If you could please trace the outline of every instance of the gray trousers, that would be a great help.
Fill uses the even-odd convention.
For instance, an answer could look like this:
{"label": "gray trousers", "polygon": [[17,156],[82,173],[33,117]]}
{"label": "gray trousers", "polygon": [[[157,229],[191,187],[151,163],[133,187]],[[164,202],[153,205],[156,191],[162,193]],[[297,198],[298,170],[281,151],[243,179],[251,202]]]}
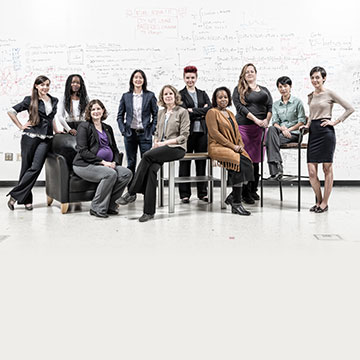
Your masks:
{"label": "gray trousers", "polygon": [[102,214],[106,214],[108,210],[116,210],[117,206],[115,202],[118,198],[120,198],[127,184],[131,181],[132,175],[132,171],[122,166],[118,166],[114,169],[100,165],[89,164],[87,167],[73,166],[74,173],[80,177],[90,182],[98,183],[97,189],[94,197],[91,203],[91,209]]}
{"label": "gray trousers", "polygon": [[270,126],[268,130],[266,137],[266,141],[267,159],[269,167],[270,175],[276,175],[279,169],[278,164],[281,165],[282,163],[282,158],[280,152],[280,146],[284,144],[298,141],[299,135],[297,134],[291,134],[291,138],[287,138],[282,134],[281,130],[274,126]]}

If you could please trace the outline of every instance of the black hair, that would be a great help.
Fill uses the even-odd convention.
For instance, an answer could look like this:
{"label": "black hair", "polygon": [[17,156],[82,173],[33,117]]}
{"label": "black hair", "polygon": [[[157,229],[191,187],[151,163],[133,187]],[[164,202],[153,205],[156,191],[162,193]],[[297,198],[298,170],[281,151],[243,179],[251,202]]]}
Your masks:
{"label": "black hair", "polygon": [[277,89],[281,83],[282,86],[283,85],[287,85],[292,86],[292,80],[287,76],[283,76],[279,78],[278,78],[276,83]]}
{"label": "black hair", "polygon": [[321,75],[323,79],[326,78],[327,74],[324,68],[319,66],[316,66],[312,68],[310,72],[310,77],[316,72],[320,72]]}
{"label": "black hair", "polygon": [[129,83],[129,91],[132,92],[134,91],[134,88],[133,79],[136,73],[140,73],[144,80],[142,87],[143,92],[146,92],[147,90],[147,79],[145,74],[143,70],[137,69],[131,75]]}
{"label": "black hair", "polygon": [[230,106],[232,105],[231,94],[230,90],[226,87],[223,86],[216,89],[215,90],[212,97],[212,105],[214,108],[217,107],[216,97],[218,92],[221,91],[225,91],[227,93],[228,99],[228,105],[226,106]]}
{"label": "black hair", "polygon": [[73,77],[78,77],[80,80],[80,88],[77,94],[80,100],[79,103],[80,117],[84,114],[86,106],[87,105],[89,101],[85,84],[83,79],[81,75],[77,74],[71,74],[73,75],[69,75],[66,81],[65,87],[64,98],[64,107],[67,113],[71,115],[72,113],[72,106],[71,95],[73,95],[73,92],[71,88],[71,85]]}

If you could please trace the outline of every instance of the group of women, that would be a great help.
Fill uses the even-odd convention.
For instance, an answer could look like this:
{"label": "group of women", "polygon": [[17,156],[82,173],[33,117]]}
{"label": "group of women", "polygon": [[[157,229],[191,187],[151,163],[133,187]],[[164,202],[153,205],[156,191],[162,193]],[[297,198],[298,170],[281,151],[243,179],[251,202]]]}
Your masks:
{"label": "group of women", "polygon": [[[125,205],[135,201],[137,192],[144,194],[144,209],[139,221],[144,222],[153,218],[155,213],[156,181],[157,173],[163,163],[183,158],[186,152],[208,152],[211,158],[227,169],[232,190],[225,200],[234,214],[251,215],[244,207],[242,201],[251,204],[260,199],[257,193],[262,146],[261,142],[262,134],[273,119],[266,141],[270,174],[279,180],[282,175],[282,162],[279,149],[281,144],[296,140],[301,127],[310,131],[307,158],[310,182],[316,196],[316,203],[309,211],[320,213],[328,210],[328,200],[332,189],[333,179],[332,165],[336,141],[334,126],[343,121],[354,111],[352,106],[324,86],[327,74],[323,68],[317,66],[311,70],[310,76],[314,91],[308,96],[310,112],[307,123],[302,102],[291,95],[291,78],[280,77],[276,84],[282,98],[273,104],[272,97],[268,89],[257,83],[257,68],[250,63],[244,66],[232,95],[227,87],[219,87],[214,91],[211,103],[207,93],[195,87],[198,76],[196,66],[185,66],[183,75],[185,86],[180,92],[171,85],[166,85],[161,89],[158,102],[154,93],[148,90],[146,75],[142,70],[135,70],[130,77],[129,91],[121,97],[117,118],[120,131],[123,136],[128,164],[127,169],[120,165],[119,155],[112,128],[103,122],[107,117],[107,112],[101,100],[93,100],[89,102],[84,81],[80,75],[70,75],[66,82],[64,97],[59,101],[49,94],[50,79],[40,75],[35,81],[31,95],[12,108],[8,113],[13,122],[23,133],[21,144],[22,165],[18,184],[9,193],[8,208],[13,211],[16,203],[25,205],[25,209],[32,210],[32,189],[44,163],[54,133],[59,132],[54,121],[56,114],[65,131],[76,136],[78,152],[74,159],[73,168],[75,173],[86,180],[98,183],[96,194],[91,203],[90,214],[102,218],[118,213],[118,205]],[[189,203],[191,195],[190,184],[183,184],[178,188],[182,203]],[[197,197],[203,201],[208,201],[206,183],[197,183]],[[334,102],[340,104],[346,111],[337,119],[332,121],[332,110]],[[319,163],[323,164],[325,179],[324,191],[322,194],[317,173]],[[179,176],[190,176],[190,162],[180,162]],[[205,175],[205,162],[199,159],[196,163],[196,175]],[[23,126],[16,113],[27,110],[30,118]],[[137,148],[140,148],[141,161],[136,169]],[[233,103],[236,109],[236,117],[228,108]],[[127,194],[122,195],[127,185]]]}

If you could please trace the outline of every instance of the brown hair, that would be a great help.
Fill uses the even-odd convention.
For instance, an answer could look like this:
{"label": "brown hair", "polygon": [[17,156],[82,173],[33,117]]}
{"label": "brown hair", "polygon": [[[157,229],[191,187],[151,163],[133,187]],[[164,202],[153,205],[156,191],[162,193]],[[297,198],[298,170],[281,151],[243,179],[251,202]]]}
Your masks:
{"label": "brown hair", "polygon": [[98,104],[104,111],[102,116],[101,121],[104,121],[108,116],[107,110],[106,109],[104,105],[100,100],[96,99],[92,100],[91,100],[86,107],[85,112],[85,120],[89,122],[92,122],[91,113],[92,106],[95,104]]}
{"label": "brown hair", "polygon": [[39,85],[47,81],[51,82],[50,81],[49,78],[43,75],[39,75],[35,80],[33,85],[30,104],[29,109],[29,120],[31,124],[31,125],[35,126],[39,124],[40,120],[39,114],[38,111],[39,98],[38,91],[35,85]]}
{"label": "brown hair", "polygon": [[250,63],[248,63],[243,67],[240,75],[238,85],[238,89],[240,100],[240,102],[244,105],[246,105],[245,96],[250,93],[250,88],[245,78],[246,71],[249,66],[252,66],[254,69],[256,74],[257,74],[257,70],[254,64]]}
{"label": "brown hair", "polygon": [[163,107],[166,107],[166,105],[163,98],[163,93],[166,87],[167,88],[168,88],[174,93],[175,97],[175,105],[179,105],[182,104],[181,96],[177,89],[171,85],[165,85],[161,90],[159,95],[159,99],[158,104]]}

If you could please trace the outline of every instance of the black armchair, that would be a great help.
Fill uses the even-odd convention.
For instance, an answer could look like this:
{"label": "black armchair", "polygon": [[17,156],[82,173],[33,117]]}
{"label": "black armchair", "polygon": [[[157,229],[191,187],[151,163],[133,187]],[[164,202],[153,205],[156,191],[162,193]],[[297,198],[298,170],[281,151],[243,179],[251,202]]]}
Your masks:
{"label": "black armchair", "polygon": [[[55,199],[61,203],[61,213],[63,214],[67,213],[70,203],[74,202],[91,201],[95,194],[98,183],[89,182],[77,176],[72,169],[72,162],[77,152],[76,149],[76,137],[69,134],[56,134],[52,140],[51,151],[48,153],[45,165],[46,187],[47,203],[49,207]],[[124,154],[120,153],[121,163]]]}

